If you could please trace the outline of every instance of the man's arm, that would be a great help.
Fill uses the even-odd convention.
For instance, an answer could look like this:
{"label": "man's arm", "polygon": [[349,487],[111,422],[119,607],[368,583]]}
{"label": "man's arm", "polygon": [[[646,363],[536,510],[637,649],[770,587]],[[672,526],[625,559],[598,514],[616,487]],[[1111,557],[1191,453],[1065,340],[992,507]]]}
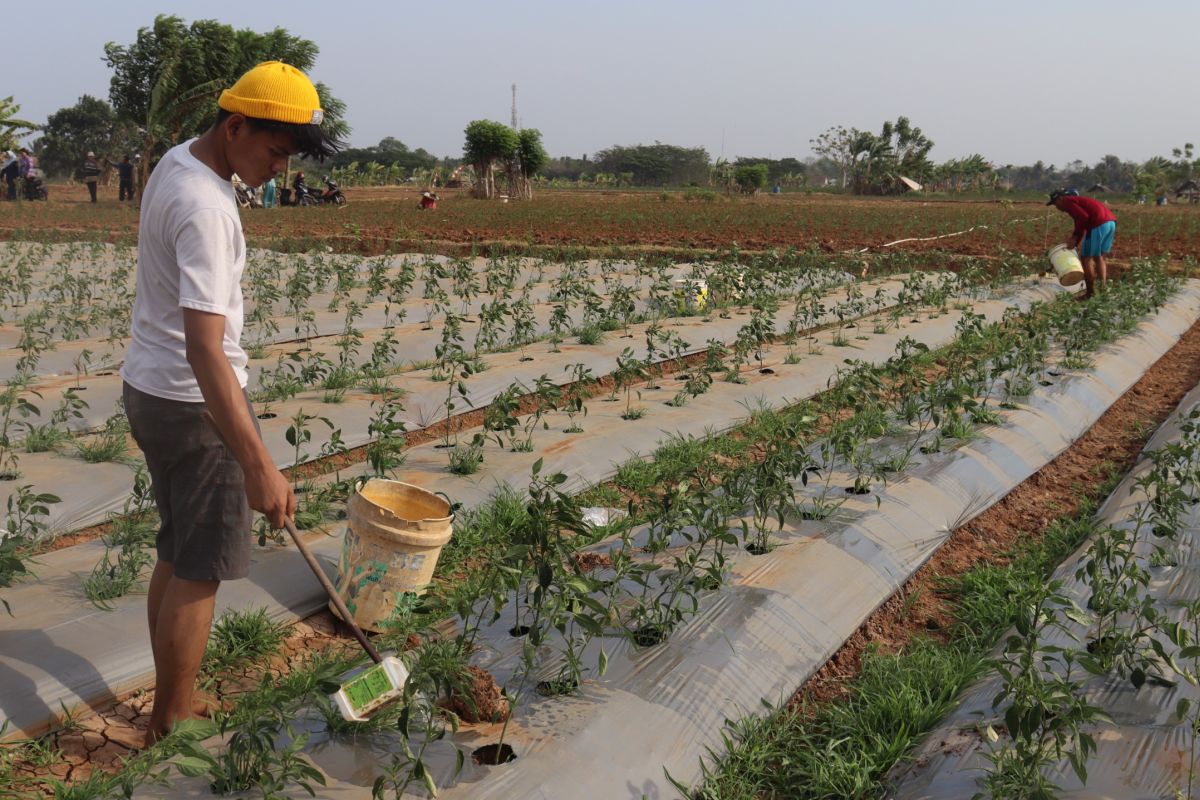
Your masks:
{"label": "man's arm", "polygon": [[284,517],[294,517],[296,501],[289,483],[275,466],[254,425],[241,388],[223,348],[225,319],[223,315],[183,308],[186,351],[186,357],[195,375],[209,412],[219,435],[230,449],[245,474],[247,498],[252,509],[264,513],[274,528],[283,528]]}
{"label": "man's arm", "polygon": [[1066,198],[1065,207],[1062,209],[1071,216],[1074,222],[1074,228],[1071,236],[1067,239],[1065,243],[1068,247],[1077,248],[1081,243],[1087,231],[1088,214],[1076,203],[1070,201],[1074,198]]}

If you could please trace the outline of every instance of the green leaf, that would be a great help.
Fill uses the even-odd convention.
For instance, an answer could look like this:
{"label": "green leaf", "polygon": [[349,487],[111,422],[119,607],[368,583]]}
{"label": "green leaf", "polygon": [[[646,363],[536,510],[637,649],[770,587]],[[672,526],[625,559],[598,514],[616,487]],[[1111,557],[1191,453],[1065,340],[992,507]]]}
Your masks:
{"label": "green leaf", "polygon": [[211,763],[195,756],[185,756],[179,758],[174,762],[180,773],[188,777],[196,777],[205,774],[209,769]]}

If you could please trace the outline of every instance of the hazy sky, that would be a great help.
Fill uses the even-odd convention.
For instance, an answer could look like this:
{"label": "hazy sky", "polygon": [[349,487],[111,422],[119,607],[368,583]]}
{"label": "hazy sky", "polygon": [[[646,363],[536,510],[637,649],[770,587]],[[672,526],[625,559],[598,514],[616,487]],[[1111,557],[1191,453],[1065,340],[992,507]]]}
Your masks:
{"label": "hazy sky", "polygon": [[300,0],[283,3],[252,0],[75,2],[22,2],[18,34],[7,28],[0,96],[14,94],[24,116],[37,122],[86,93],[106,98],[110,73],[101,59],[106,40],[126,44],[159,13],[210,19],[262,31],[278,26],[315,41],[322,51],[312,74],[347,102],[353,145],[369,146],[390,135],[439,155],[461,155],[463,127],[472,119],[510,120],[510,84],[517,83],[521,123],[541,130],[551,155],[589,154],[609,145],[661,142],[706,147],[713,156],[810,156],[809,140],[836,123],[877,130],[883,120],[905,114],[937,143],[931,154],[938,161],[979,152],[995,163],[1094,161],[1109,153],[1140,161],[1200,137],[1196,50],[1200,3],[1195,0],[1145,2],[872,0],[811,2],[772,0],[629,0],[536,2]]}

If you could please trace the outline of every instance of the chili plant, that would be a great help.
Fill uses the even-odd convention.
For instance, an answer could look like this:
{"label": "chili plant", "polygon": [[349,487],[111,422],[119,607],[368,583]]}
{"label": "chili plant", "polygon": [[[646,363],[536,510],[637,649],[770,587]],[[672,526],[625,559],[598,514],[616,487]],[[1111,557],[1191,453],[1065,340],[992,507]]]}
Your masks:
{"label": "chili plant", "polygon": [[[1087,783],[1086,763],[1096,750],[1095,740],[1086,727],[1108,718],[1101,709],[1088,703],[1083,694],[1081,682],[1073,677],[1074,651],[1042,641],[1053,630],[1070,635],[1063,619],[1083,616],[1064,593],[1061,580],[1027,586],[1016,602],[1015,632],[1006,638],[1002,654],[992,662],[1001,679],[1001,689],[992,702],[994,710],[1005,704],[1003,718],[1010,740],[986,755],[993,768],[982,781],[990,797],[1007,800],[1023,798],[1030,800],[1053,797],[1057,789],[1046,773],[1064,754],[1080,781]],[[988,737],[997,742],[1000,736],[989,726]]]}

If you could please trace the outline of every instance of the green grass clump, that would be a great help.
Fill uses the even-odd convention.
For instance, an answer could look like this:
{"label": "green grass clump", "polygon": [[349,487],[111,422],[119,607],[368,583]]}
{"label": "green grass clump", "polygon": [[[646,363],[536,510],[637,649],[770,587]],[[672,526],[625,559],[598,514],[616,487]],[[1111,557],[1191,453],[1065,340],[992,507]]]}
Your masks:
{"label": "green grass clump", "polygon": [[259,662],[280,649],[290,627],[285,623],[273,621],[263,607],[255,609],[230,609],[225,611],[213,625],[205,655],[203,671],[210,675],[240,666]]}
{"label": "green grass clump", "polygon": [[1042,584],[1059,564],[1095,530],[1096,499],[1110,493],[1121,476],[1110,466],[1108,477],[1092,497],[1084,498],[1075,514],[1053,522],[1038,538],[1022,538],[1001,564],[982,564],[957,577],[946,579],[939,588],[955,602],[955,619],[946,644],[920,637],[892,655],[869,651],[864,654],[861,675],[849,683],[847,698],[812,707],[778,708],[764,717],[751,716],[730,723],[723,735],[722,756],[709,752],[716,765],[702,767],[703,778],[697,787],[675,786],[695,800],[761,800],[765,798],[885,798],[884,777],[952,707],[958,693],[984,674],[994,642],[1010,627],[1018,611],[1012,600],[1030,587]]}

